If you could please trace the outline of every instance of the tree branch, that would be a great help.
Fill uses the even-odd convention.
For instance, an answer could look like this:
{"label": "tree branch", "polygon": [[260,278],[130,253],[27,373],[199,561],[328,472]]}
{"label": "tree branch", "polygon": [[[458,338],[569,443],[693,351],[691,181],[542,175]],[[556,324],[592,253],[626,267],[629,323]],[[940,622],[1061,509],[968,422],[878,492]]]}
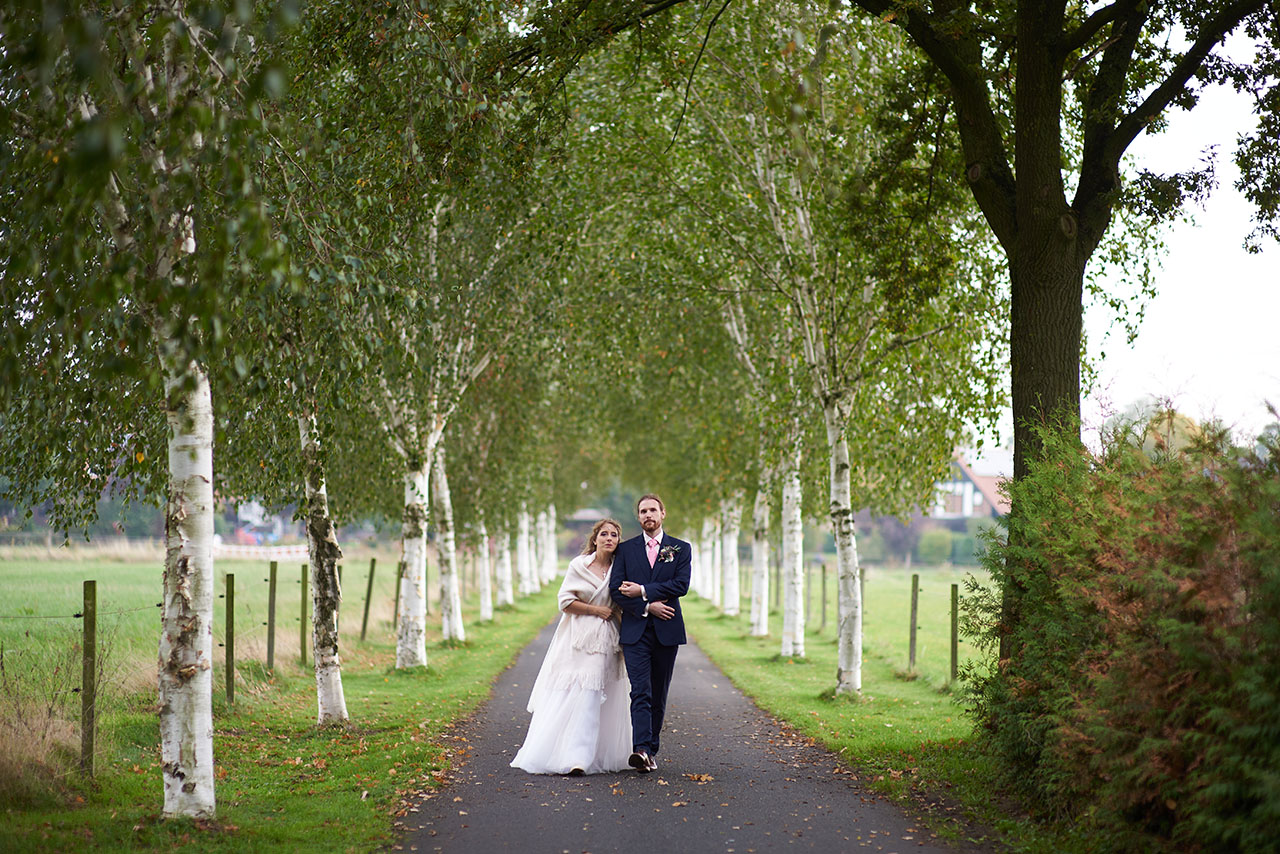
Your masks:
{"label": "tree branch", "polygon": [[934,16],[901,6],[894,0],[854,0],[855,5],[902,28],[917,46],[931,59],[952,85],[962,146],[967,165],[967,179],[974,197],[1000,243],[1011,254],[1015,249],[1014,240],[1017,228],[1015,182],[1008,151],[991,103],[990,94],[983,76],[981,51],[976,44],[956,43],[954,39],[944,37],[934,25]]}
{"label": "tree branch", "polygon": [[1117,1],[1096,11],[1077,27],[1073,30],[1065,34],[1062,47],[1065,56],[1083,48],[1105,25],[1114,20],[1121,4]]}

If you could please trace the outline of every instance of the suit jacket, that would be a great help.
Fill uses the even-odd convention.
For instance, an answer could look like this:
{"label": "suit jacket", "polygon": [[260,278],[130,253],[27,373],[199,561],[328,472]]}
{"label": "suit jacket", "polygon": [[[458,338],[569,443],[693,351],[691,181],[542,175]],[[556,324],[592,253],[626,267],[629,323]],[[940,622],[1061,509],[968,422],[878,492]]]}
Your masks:
{"label": "suit jacket", "polygon": [[[639,641],[648,621],[652,621],[659,642],[665,645],[677,645],[687,643],[679,598],[688,592],[691,574],[691,545],[664,532],[659,551],[659,558],[651,569],[649,564],[643,534],[621,543],[615,553],[609,585],[612,598],[622,609],[620,640],[623,645]],[[676,610],[670,621],[644,615],[644,609],[648,602],[662,600]],[[621,595],[618,588],[625,580],[644,585],[646,598],[639,597],[632,598]],[[663,560],[661,554],[666,550],[672,550],[671,560]]]}

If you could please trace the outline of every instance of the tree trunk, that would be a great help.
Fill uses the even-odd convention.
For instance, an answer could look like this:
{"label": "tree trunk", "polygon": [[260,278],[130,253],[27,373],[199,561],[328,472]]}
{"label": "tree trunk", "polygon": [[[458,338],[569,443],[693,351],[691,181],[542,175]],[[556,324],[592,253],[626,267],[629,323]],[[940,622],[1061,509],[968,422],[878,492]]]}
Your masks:
{"label": "tree trunk", "polygon": [[783,626],[781,652],[783,656],[805,656],[804,573],[803,544],[802,491],[800,476],[800,447],[797,441],[792,451],[785,460],[782,475],[782,541],[781,548],[782,562],[781,573],[784,596]]}
{"label": "tree trunk", "polygon": [[[1075,237],[1076,219],[1063,202],[1060,212],[1041,204],[1040,216],[1021,216],[1023,199],[1019,199],[1018,254],[1010,262],[1011,285],[1010,336],[1011,385],[1014,426],[1014,477],[1019,480],[1028,474],[1030,463],[1042,450],[1035,430],[1042,425],[1078,425],[1080,410],[1080,355],[1083,308],[1083,278],[1088,255]],[[1011,631],[1021,620],[1019,603],[1024,592],[1015,584],[1006,584],[1002,592],[1000,659],[1008,659],[1015,654],[1008,639]],[[1019,172],[1018,190],[1028,183]]]}
{"label": "tree trunk", "polygon": [[511,538],[510,531],[502,530],[498,538],[498,557],[496,571],[497,595],[497,606],[508,606],[514,604]]}
{"label": "tree trunk", "polygon": [[405,569],[401,584],[396,661],[396,668],[428,666],[425,642],[426,628],[426,532],[428,517],[429,465],[425,462],[420,466],[405,473],[404,510],[402,529],[402,553]]}
{"label": "tree trunk", "polygon": [[451,497],[447,475],[444,444],[437,448],[433,465],[435,499],[437,511],[435,522],[440,567],[442,634],[443,640],[465,641],[465,629],[462,616],[459,573]]}
{"label": "tree trunk", "polygon": [[341,591],[337,571],[337,563],[342,557],[334,523],[329,511],[324,470],[320,454],[319,436],[314,411],[298,415],[302,455],[306,505],[306,523],[310,568],[310,585],[312,593],[312,630],[313,656],[317,693],[317,725],[346,721],[349,717],[343,690],[339,652],[338,619],[341,601]]}
{"label": "tree trunk", "polygon": [[861,692],[862,633],[863,618],[859,569],[851,495],[849,454],[844,431],[845,420],[832,404],[824,408],[829,451],[830,515],[837,552],[837,582],[838,592],[837,613],[838,649],[836,694]]}
{"label": "tree trunk", "polygon": [[759,488],[756,493],[753,510],[752,573],[751,636],[762,637],[768,635],[769,603],[769,521],[772,510],[768,488]]}
{"label": "tree trunk", "polygon": [[711,581],[714,598],[713,602],[719,608],[723,610],[724,604],[724,585],[722,539],[721,534],[721,525],[718,517],[713,517],[712,520],[710,549],[712,554],[711,565],[712,576]]}
{"label": "tree trunk", "polygon": [[690,537],[691,547],[691,568],[690,589],[701,598],[709,600],[709,592],[705,577],[705,572],[703,564],[702,543],[695,537]]}
{"label": "tree trunk", "polygon": [[519,591],[522,596],[534,594],[541,588],[535,574],[532,551],[531,516],[527,509],[522,506],[517,516],[516,567],[516,571],[519,584]]}
{"label": "tree trunk", "polygon": [[543,536],[543,556],[545,571],[543,577],[545,583],[551,583],[560,575],[559,562],[559,552],[557,538],[557,522],[556,509],[554,503],[549,503],[545,515],[545,528]]}
{"label": "tree trunk", "polygon": [[729,616],[738,616],[740,609],[740,597],[738,547],[742,512],[742,496],[736,492],[722,503],[722,584],[724,607],[724,613]]}
{"label": "tree trunk", "polygon": [[703,519],[699,545],[700,549],[702,570],[706,592],[706,597],[711,604],[718,608],[720,604],[720,592],[717,580],[716,551],[713,544],[716,537],[714,520],[710,517]]}
{"label": "tree trunk", "polygon": [[483,622],[493,620],[493,597],[492,593],[490,543],[486,524],[481,520],[478,529],[478,544],[477,589],[479,597],[479,619]]}
{"label": "tree trunk", "polygon": [[213,553],[213,414],[208,376],[198,366],[189,365],[184,372],[166,363],[166,415],[169,427],[169,491],[165,516],[166,544],[162,622],[158,659],[160,744],[165,817],[213,818],[216,812],[213,757],[212,684],[214,558]]}

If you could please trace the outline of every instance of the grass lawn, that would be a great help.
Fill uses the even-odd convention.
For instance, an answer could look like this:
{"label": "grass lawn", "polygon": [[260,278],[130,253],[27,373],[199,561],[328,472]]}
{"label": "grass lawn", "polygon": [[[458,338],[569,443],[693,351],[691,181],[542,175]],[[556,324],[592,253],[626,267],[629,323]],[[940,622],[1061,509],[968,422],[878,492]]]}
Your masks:
{"label": "grass lawn", "polygon": [[[241,652],[234,705],[226,704],[220,656],[215,660],[214,706],[218,820],[199,828],[187,821],[162,821],[154,670],[161,566],[153,562],[0,562],[0,580],[11,593],[2,614],[69,615],[79,610],[81,579],[97,578],[100,611],[117,611],[110,635],[115,690],[104,700],[98,742],[96,778],[87,782],[64,770],[51,787],[0,779],[0,850],[260,851],[264,850],[369,851],[393,840],[393,820],[408,795],[438,786],[467,745],[450,734],[451,727],[487,698],[493,679],[555,614],[555,585],[497,613],[495,621],[477,625],[473,602],[466,609],[469,643],[460,647],[441,644],[437,625],[428,635],[429,667],[396,672],[390,626],[393,561],[379,558],[368,642],[358,640],[369,558],[364,557],[357,572],[346,571],[343,684],[352,724],[341,728],[316,728],[314,678],[297,660],[298,582],[281,583],[275,674],[268,673],[259,656],[265,647],[266,565],[219,561],[219,572],[236,572],[237,652]],[[62,657],[76,664],[47,685],[79,685],[78,663],[64,652],[36,658],[36,651],[73,643],[79,626],[63,619],[0,620],[0,638],[7,659],[21,666]],[[62,720],[62,744],[78,745],[78,723]],[[221,628],[223,599],[217,600],[215,620]],[[15,739],[12,719],[2,728]]]}
{"label": "grass lawn", "polygon": [[[685,606],[686,623],[694,640],[737,686],[767,712],[841,756],[861,781],[924,812],[944,837],[1002,844],[1021,852],[1065,852],[1108,850],[1096,840],[1074,839],[1069,832],[1038,825],[996,794],[1000,789],[993,769],[972,743],[972,725],[958,699],[947,687],[950,665],[950,584],[962,582],[968,570],[924,568],[913,570],[867,570],[862,698],[832,697],[836,672],[834,577],[828,577],[828,610],[825,630],[819,631],[822,621],[819,590],[810,597],[813,610],[806,622],[806,656],[802,660],[780,657],[781,613],[771,614],[768,638],[749,637],[749,597],[742,600],[739,617],[726,617],[706,601],[690,595]],[[911,572],[920,574],[916,676],[907,675]],[[962,642],[959,648],[962,663],[972,654]],[[821,584],[817,571],[810,577],[814,588]]]}

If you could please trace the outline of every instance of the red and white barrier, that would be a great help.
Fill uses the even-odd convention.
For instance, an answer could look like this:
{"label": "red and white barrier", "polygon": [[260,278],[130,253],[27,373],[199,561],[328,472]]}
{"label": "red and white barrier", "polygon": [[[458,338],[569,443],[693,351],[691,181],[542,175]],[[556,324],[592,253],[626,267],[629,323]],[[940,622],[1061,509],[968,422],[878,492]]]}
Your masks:
{"label": "red and white barrier", "polygon": [[308,546],[304,544],[282,546],[244,545],[221,543],[215,543],[215,558],[240,559],[258,559],[271,561],[302,560],[309,559]]}

